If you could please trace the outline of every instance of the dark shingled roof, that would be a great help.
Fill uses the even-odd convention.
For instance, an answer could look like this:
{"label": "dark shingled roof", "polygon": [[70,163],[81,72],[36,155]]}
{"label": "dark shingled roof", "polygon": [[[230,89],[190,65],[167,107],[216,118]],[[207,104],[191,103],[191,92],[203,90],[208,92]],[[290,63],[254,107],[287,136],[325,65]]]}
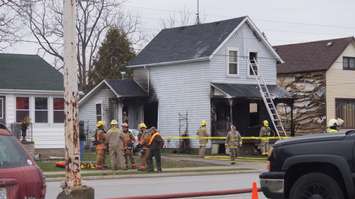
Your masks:
{"label": "dark shingled roof", "polygon": [[43,59],[37,55],[10,54],[0,54],[0,89],[12,89],[35,90],[41,90],[62,91],[64,90],[63,79],[63,75],[54,68]]}
{"label": "dark shingled roof", "polygon": [[[260,92],[257,84],[230,84],[216,83],[212,83],[212,87],[213,86],[221,90],[225,93],[229,95],[234,98],[261,98]],[[282,88],[281,88],[276,85],[268,85],[271,94],[276,98],[291,98],[291,96],[287,91]]]}
{"label": "dark shingled roof", "polygon": [[147,92],[144,91],[135,81],[130,79],[125,79],[127,80],[105,80],[111,87],[119,96],[120,97],[144,97],[148,96]]}
{"label": "dark shingled roof", "polygon": [[165,62],[195,59],[210,56],[214,51],[228,36],[246,17],[241,17],[232,19],[221,21],[196,25],[180,27],[167,29],[163,29],[139,54],[127,64],[131,66]]}
{"label": "dark shingled roof", "polygon": [[348,38],[343,38],[310,42],[305,43],[291,44],[287,45],[275,46],[274,47],[276,51],[281,57],[286,62],[282,64],[278,64],[277,69],[278,74],[292,73],[303,72],[320,71],[324,71],[328,70],[345,49],[349,44],[354,41],[354,37],[346,37]]}

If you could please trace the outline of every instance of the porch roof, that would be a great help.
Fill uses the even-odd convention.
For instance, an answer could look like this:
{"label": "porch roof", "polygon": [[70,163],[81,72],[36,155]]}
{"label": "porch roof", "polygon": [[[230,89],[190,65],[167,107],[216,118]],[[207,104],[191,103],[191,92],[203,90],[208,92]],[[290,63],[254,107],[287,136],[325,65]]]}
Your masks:
{"label": "porch roof", "polygon": [[[235,84],[215,83],[211,83],[211,86],[216,89],[220,92],[224,94],[224,97],[229,98],[261,98],[260,92],[257,84]],[[288,98],[286,99],[292,98],[291,94],[284,89],[275,85],[268,85],[270,92],[275,98],[280,98],[278,99],[284,98]],[[213,97],[218,97],[215,95],[213,95]]]}

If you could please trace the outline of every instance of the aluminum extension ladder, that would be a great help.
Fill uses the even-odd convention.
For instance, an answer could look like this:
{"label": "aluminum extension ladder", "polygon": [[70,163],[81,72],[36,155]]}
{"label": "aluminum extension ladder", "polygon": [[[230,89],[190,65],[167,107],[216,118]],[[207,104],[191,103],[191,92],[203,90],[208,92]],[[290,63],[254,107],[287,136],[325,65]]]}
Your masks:
{"label": "aluminum extension ladder", "polygon": [[260,73],[261,72],[256,72],[253,66],[255,66],[259,69],[260,68],[258,63],[256,59],[253,59],[254,64],[250,59],[249,64],[249,66],[251,69],[258,84],[259,90],[262,97],[264,103],[267,109],[269,115],[278,137],[285,136],[287,136],[285,129],[282,123],[281,118],[278,113],[275,104],[273,100],[274,98],[271,94],[269,89],[263,77]]}

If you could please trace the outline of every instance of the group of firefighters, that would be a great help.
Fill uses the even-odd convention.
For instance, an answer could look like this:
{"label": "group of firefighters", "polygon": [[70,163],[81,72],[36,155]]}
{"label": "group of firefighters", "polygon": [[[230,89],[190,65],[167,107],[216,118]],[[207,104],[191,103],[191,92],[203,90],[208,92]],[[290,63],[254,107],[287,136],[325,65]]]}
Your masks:
{"label": "group of firefighters", "polygon": [[[153,157],[155,159],[158,172],[162,172],[161,161],[161,150],[164,144],[164,140],[158,131],[155,127],[148,129],[144,123],[140,123],[138,126],[139,132],[137,140],[131,132],[129,131],[129,127],[127,122],[122,123],[121,128],[118,127],[118,123],[116,120],[112,120],[110,124],[111,128],[106,132],[104,128],[105,124],[104,121],[98,121],[96,126],[97,128],[95,135],[96,155],[97,153],[96,166],[97,169],[105,169],[105,157],[106,151],[109,151],[111,159],[111,166],[113,170],[124,169],[136,169],[136,164],[133,156],[136,149],[140,154],[141,163],[138,170],[152,172],[154,171]],[[235,160],[238,155],[239,148],[242,146],[242,137],[235,125],[231,125],[229,130],[225,139],[225,145],[229,152],[231,160],[231,165],[235,164]],[[262,155],[267,155],[270,149],[270,144],[268,140],[263,138],[274,135],[273,131],[270,127],[268,120],[264,120],[260,129],[259,135],[261,138],[259,143],[256,147]],[[199,142],[199,155],[202,159],[205,155],[209,137],[207,127],[207,121],[203,120],[200,124],[197,134]],[[344,122],[341,118],[329,120],[326,133],[337,133]],[[134,149],[134,143],[137,141],[138,145]]]}
{"label": "group of firefighters", "polygon": [[[111,159],[111,164],[112,170],[116,170],[121,169],[125,170],[130,168],[133,169],[137,169],[134,157],[134,144],[136,140],[135,136],[130,132],[128,124],[127,122],[122,123],[121,128],[118,127],[118,123],[116,120],[112,120],[110,124],[110,129],[106,132],[104,128],[106,122],[102,121],[98,121],[96,125],[97,129],[96,130],[94,143],[96,146],[96,169],[100,170],[105,168],[105,161],[106,151],[108,151]],[[154,171],[153,157],[155,159],[158,172],[162,172],[161,163],[161,149],[164,145],[164,141],[155,127],[148,129],[144,123],[139,124],[138,144],[136,148],[140,154],[141,164],[137,170],[152,172]]]}

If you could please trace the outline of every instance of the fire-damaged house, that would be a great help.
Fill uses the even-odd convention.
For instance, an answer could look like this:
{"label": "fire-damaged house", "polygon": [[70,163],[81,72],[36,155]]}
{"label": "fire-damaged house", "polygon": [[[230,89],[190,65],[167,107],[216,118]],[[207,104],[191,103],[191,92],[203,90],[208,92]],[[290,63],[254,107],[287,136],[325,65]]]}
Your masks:
{"label": "fire-damaged house", "polygon": [[[127,67],[133,69],[133,80],[105,80],[82,99],[80,103],[80,119],[91,124],[91,129],[99,118],[108,121],[115,118],[122,122],[127,117],[132,128],[136,128],[138,122],[145,121],[150,126],[157,126],[163,136],[176,136],[187,130],[190,135],[195,135],[201,120],[207,120],[209,132],[212,136],[225,136],[229,127],[233,122],[243,136],[253,136],[258,135],[261,123],[264,119],[270,119],[262,98],[255,74],[262,77],[275,103],[279,102],[292,104],[292,99],[288,93],[277,86],[276,67],[282,60],[248,16],[228,20],[182,27],[164,29],[131,61]],[[249,64],[257,59],[257,64],[253,65],[254,74]],[[177,142],[172,140],[169,147],[176,147]],[[131,89],[123,88],[126,84]]]}

